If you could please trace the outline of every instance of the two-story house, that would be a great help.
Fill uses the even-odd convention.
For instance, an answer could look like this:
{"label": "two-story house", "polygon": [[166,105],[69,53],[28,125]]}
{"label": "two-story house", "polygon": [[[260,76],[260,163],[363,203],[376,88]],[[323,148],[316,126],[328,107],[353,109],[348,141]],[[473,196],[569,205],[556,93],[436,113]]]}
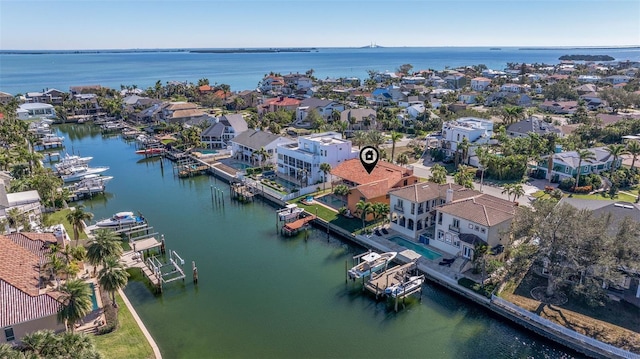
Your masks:
{"label": "two-story house", "polygon": [[308,185],[319,182],[327,182],[330,178],[325,178],[325,174],[320,169],[320,164],[327,163],[333,168],[343,162],[358,157],[358,151],[352,148],[352,144],[350,140],[342,139],[341,133],[333,132],[326,132],[305,136],[298,137],[298,143],[285,144],[277,147],[277,172],[286,176],[303,181]]}
{"label": "two-story house", "polygon": [[306,117],[310,110],[314,109],[325,119],[331,119],[333,111],[341,112],[345,109],[343,105],[331,100],[322,99],[314,98],[313,97],[302,100],[296,110],[296,121],[303,121]]}
{"label": "two-story house", "polygon": [[183,102],[172,102],[164,105],[161,112],[162,116],[162,119],[168,123],[185,122],[191,120],[198,119],[208,117],[205,113],[199,109],[195,103]]}
{"label": "two-story house", "polygon": [[[349,187],[350,191],[347,197],[347,209],[352,213],[356,214],[356,204],[361,200],[367,202],[374,203],[378,202],[388,204],[390,203],[388,194],[389,190],[414,184],[418,182],[418,178],[413,174],[413,170],[392,164],[385,161],[379,161],[373,171],[369,174],[364,168],[358,158],[354,158],[343,162],[331,170],[331,174],[335,179],[339,179],[341,183]],[[368,218],[373,217],[370,214]]]}
{"label": "two-story house", "polygon": [[433,230],[433,237],[428,241],[430,245],[452,255],[461,256],[472,260],[476,245],[486,245],[494,252],[500,252],[508,242],[509,231],[511,223],[515,215],[516,203],[485,194],[450,202],[436,208],[435,226]]}
{"label": "two-story house", "polygon": [[257,165],[259,164],[261,160],[255,154],[263,148],[267,151],[267,158],[261,161],[263,166],[266,164],[276,164],[276,159],[277,147],[280,145],[295,143],[293,140],[273,134],[269,132],[248,129],[230,140],[232,148],[232,157],[241,161]]}
{"label": "two-story house", "polygon": [[467,155],[471,156],[475,153],[474,148],[478,145],[490,143],[493,135],[493,122],[489,120],[471,117],[467,117],[443,123],[442,132],[443,149],[447,155],[453,155],[457,150],[459,144],[465,139],[471,145]]}
{"label": "two-story house", "polygon": [[491,84],[491,80],[487,78],[483,77],[476,77],[471,80],[471,88],[475,91],[485,91],[490,84]]}
{"label": "two-story house", "polygon": [[561,130],[550,123],[548,123],[537,117],[533,116],[528,118],[521,120],[508,126],[506,130],[507,135],[511,137],[527,137],[533,133],[541,135],[553,134],[557,136],[562,137],[563,135]]}
{"label": "two-story house", "polygon": [[283,77],[279,76],[272,75],[268,75],[261,81],[260,88],[261,92],[272,92],[277,93],[281,92],[285,84]]}
{"label": "two-story house", "polygon": [[[576,177],[579,170],[581,175],[593,173],[599,173],[608,170],[614,165],[613,161],[614,157],[607,151],[606,147],[597,147],[595,148],[587,149],[594,154],[595,160],[584,159],[581,163],[577,151],[558,152],[550,156],[543,156],[538,163],[536,170],[544,177],[554,182],[560,181],[565,178]],[[622,158],[618,158],[615,167],[619,167],[622,162]],[[548,161],[552,156],[552,161],[551,172],[549,172],[549,165]]]}
{"label": "two-story house", "polygon": [[248,126],[242,115],[243,114],[228,114],[216,119],[216,122],[210,126],[201,133],[201,141],[206,147],[211,149],[218,148],[227,148],[230,144],[230,140],[231,140],[241,133],[248,130]]}
{"label": "two-story house", "polygon": [[27,120],[27,119],[46,118],[56,118],[56,113],[53,105],[45,103],[24,103],[19,106],[16,111],[18,119]]}
{"label": "two-story house", "polygon": [[436,207],[442,206],[443,204],[462,199],[480,195],[481,193],[456,184],[439,184],[431,182],[421,182],[409,186],[391,190],[389,193],[390,199],[390,210],[391,220],[390,229],[394,230],[416,241],[420,238],[420,242],[429,243],[425,234],[426,229],[434,226],[436,218]]}
{"label": "two-story house", "polygon": [[258,114],[261,115],[266,113],[280,111],[278,110],[295,111],[300,105],[301,101],[297,99],[283,96],[278,96],[280,97],[265,99],[262,104],[257,107]]}

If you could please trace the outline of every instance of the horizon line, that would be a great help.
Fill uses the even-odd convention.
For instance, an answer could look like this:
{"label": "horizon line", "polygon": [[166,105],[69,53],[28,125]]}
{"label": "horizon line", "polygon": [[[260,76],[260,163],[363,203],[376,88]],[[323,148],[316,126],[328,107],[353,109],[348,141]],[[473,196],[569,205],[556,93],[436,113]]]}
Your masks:
{"label": "horizon line", "polygon": [[[189,50],[205,50],[209,49],[218,50],[227,50],[231,49],[235,50],[252,49],[350,49],[371,48],[368,44],[361,46],[259,46],[253,47],[249,46],[239,47],[176,47],[122,48],[95,48],[73,49],[0,49],[0,53],[7,52],[42,51],[123,51],[180,50],[184,51]],[[471,46],[455,45],[425,46],[387,46],[376,44],[375,48],[505,48],[528,49],[623,49],[640,48],[640,44],[630,45],[534,45],[475,45]]]}

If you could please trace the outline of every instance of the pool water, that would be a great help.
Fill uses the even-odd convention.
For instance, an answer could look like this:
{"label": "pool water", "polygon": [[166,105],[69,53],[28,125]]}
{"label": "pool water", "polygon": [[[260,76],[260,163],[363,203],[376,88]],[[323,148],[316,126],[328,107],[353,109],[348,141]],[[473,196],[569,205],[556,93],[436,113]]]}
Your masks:
{"label": "pool water", "polygon": [[95,289],[95,285],[94,283],[90,283],[91,291],[91,299],[93,307],[92,308],[93,311],[98,310],[99,308],[97,301],[97,298]]}
{"label": "pool water", "polygon": [[431,250],[428,248],[416,243],[407,240],[401,237],[397,236],[389,237],[388,240],[404,247],[412,250],[428,259],[433,260],[440,258],[442,255],[436,252]]}
{"label": "pool water", "polygon": [[206,154],[216,154],[219,152],[215,150],[202,150],[198,152],[201,152],[199,153]]}

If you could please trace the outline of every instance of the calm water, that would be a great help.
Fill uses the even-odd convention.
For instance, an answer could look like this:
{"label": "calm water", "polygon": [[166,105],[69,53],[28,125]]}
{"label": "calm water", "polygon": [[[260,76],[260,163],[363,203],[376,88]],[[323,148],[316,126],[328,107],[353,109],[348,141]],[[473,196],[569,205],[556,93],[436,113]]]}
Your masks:
{"label": "calm water", "polygon": [[185,81],[196,82],[201,78],[208,78],[211,83],[227,83],[235,91],[255,88],[264,75],[271,71],[283,74],[315,70],[314,75],[321,79],[329,77],[350,77],[367,78],[367,70],[393,71],[403,64],[412,64],[415,70],[430,68],[440,70],[448,66],[452,68],[460,66],[482,64],[494,69],[503,69],[508,62],[544,63],[551,64],[559,63],[558,57],[567,54],[607,54],[618,60],[640,60],[640,48],[614,49],[576,49],[524,50],[506,47],[499,51],[486,48],[454,47],[450,48],[435,47],[431,48],[385,48],[369,49],[347,48],[319,48],[317,52],[285,53],[243,53],[209,54],[181,52],[116,53],[48,54],[9,54],[0,52],[0,91],[14,94],[53,88],[68,92],[69,86],[95,84],[119,89],[121,84],[136,85],[143,90],[151,86],[159,79],[163,84],[167,81]]}
{"label": "calm water", "polygon": [[[108,185],[108,196],[84,203],[99,219],[120,211],[140,211],[159,232],[165,234],[168,248],[176,251],[186,260],[189,273],[191,260],[198,264],[200,279],[198,286],[193,285],[189,276],[185,283],[175,282],[166,286],[164,295],[155,297],[142,282],[130,282],[125,291],[157,342],[165,358],[520,358],[568,358],[573,356],[562,348],[507,323],[469,302],[462,300],[439,287],[427,283],[421,302],[414,298],[408,301],[407,308],[397,313],[382,301],[378,303],[351,283],[344,284],[344,262],[360,250],[334,239],[327,241],[325,233],[313,231],[306,242],[302,236],[295,238],[280,238],[276,233],[274,208],[260,201],[244,205],[229,202],[228,185],[207,175],[189,179],[179,179],[173,176],[170,161],[161,166],[159,160],[145,160],[134,153],[135,147],[116,137],[105,138],[87,125],[64,125],[59,128],[69,151],[94,157],[92,165],[107,165],[112,168],[105,174],[116,176]],[[224,208],[213,206],[211,199],[211,185],[223,189],[227,200]]]}

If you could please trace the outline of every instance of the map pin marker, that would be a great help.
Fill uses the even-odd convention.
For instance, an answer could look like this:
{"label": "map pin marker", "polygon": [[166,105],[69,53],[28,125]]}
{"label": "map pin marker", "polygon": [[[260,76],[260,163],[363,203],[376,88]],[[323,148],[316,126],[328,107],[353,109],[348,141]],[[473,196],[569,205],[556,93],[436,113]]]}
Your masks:
{"label": "map pin marker", "polygon": [[366,171],[370,174],[374,169],[379,159],[379,152],[375,147],[371,146],[367,146],[362,148],[359,156],[362,164]]}

